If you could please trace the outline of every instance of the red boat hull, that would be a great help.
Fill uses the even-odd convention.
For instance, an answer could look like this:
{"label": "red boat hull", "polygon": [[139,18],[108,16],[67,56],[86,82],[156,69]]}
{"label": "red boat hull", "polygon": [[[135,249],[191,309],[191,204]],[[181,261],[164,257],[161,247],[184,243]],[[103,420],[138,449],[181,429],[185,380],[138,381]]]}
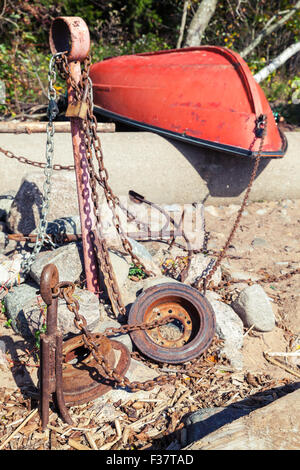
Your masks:
{"label": "red boat hull", "polygon": [[269,104],[261,88],[254,79],[245,61],[237,54],[225,48],[212,46],[203,46],[196,48],[192,48],[116,57],[95,64],[91,67],[90,74],[93,86],[95,111],[124,122],[171,137],[175,137],[188,142],[238,155],[255,155],[259,147],[260,139],[255,139],[258,117],[263,114],[267,117],[267,131],[263,147],[263,157],[282,157],[286,149],[286,140],[279,131]]}

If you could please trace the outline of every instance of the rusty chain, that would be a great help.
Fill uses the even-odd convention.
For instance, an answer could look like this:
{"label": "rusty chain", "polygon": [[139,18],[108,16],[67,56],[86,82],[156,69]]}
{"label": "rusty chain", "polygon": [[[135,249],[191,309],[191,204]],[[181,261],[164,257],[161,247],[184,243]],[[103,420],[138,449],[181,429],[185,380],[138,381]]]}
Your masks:
{"label": "rusty chain", "polygon": [[[96,343],[92,339],[91,334],[87,328],[87,323],[85,317],[79,314],[79,302],[73,295],[75,288],[75,284],[71,282],[59,282],[53,289],[53,297],[59,297],[65,300],[67,307],[74,315],[74,323],[77,329],[81,331],[83,339],[85,345],[91,353],[101,369],[102,368],[109,379],[113,381],[122,387],[129,387],[133,392],[141,390],[146,391],[151,389],[158,385],[163,385],[167,383],[173,383],[178,375],[171,376],[165,375],[161,375],[153,379],[142,382],[135,381],[131,382],[126,377],[119,374],[109,365],[109,362],[106,357],[102,353]],[[143,323],[132,325],[124,325],[118,328],[107,328],[102,334],[103,337],[119,334],[126,334],[132,331],[150,329],[165,325],[169,322],[172,317],[168,316],[160,320],[156,320],[147,324]]]}
{"label": "rusty chain", "polygon": [[[111,263],[106,241],[103,235],[103,229],[100,214],[98,193],[96,188],[98,183],[103,189],[107,203],[111,211],[113,224],[121,240],[125,252],[130,255],[133,264],[143,268],[147,275],[151,275],[133,252],[131,244],[126,237],[121,225],[120,219],[116,211],[120,204],[119,198],[115,195],[108,181],[109,177],[107,170],[104,164],[103,154],[100,140],[97,131],[97,121],[93,113],[92,85],[89,78],[90,56],[84,61],[80,81],[78,85],[71,76],[67,56],[63,54],[58,58],[58,67],[63,78],[65,78],[69,86],[73,91],[75,101],[82,102],[84,96],[88,105],[86,118],[81,120],[82,138],[86,148],[87,161],[94,213],[97,223],[97,231],[93,231],[93,238],[98,260],[104,279],[114,313],[125,315],[126,311]],[[75,286],[72,282],[59,283],[53,291],[55,295],[65,299],[68,309],[75,315],[74,322],[75,326],[82,332],[84,343],[96,361],[110,379],[120,386],[127,387],[133,391],[142,390],[150,390],[155,386],[174,382],[177,377],[164,375],[144,382],[131,382],[126,378],[117,373],[109,364],[107,359],[92,340],[91,334],[88,330],[86,319],[79,312],[79,303],[73,296]],[[210,263],[196,284],[196,288],[200,289],[201,278],[203,282],[203,289],[205,293],[207,283],[211,278],[224,257],[238,226],[257,172],[261,158],[263,145],[266,132],[266,116],[260,116],[257,120],[257,131],[251,147],[260,138],[260,143],[246,192],[234,224],[225,244],[214,263]],[[146,322],[134,325],[124,325],[118,328],[107,328],[102,337],[118,334],[125,334],[137,330],[146,330],[168,324],[171,317],[167,317],[147,324]],[[95,157],[97,164],[97,172],[94,163]]]}
{"label": "rusty chain", "polygon": [[[107,243],[103,234],[103,230],[102,221],[100,216],[99,199],[97,188],[97,182],[103,189],[107,204],[112,214],[112,221],[122,243],[124,250],[130,257],[133,264],[143,270],[147,276],[151,276],[153,273],[147,270],[145,266],[133,252],[132,247],[122,228],[120,218],[116,210],[120,203],[119,199],[114,193],[108,181],[109,177],[104,161],[100,139],[97,133],[97,121],[93,113],[92,91],[91,84],[89,77],[89,70],[91,61],[89,56],[84,60],[81,79],[77,85],[70,72],[67,56],[64,54],[58,59],[58,66],[61,74],[73,91],[75,100],[81,102],[84,96],[88,105],[86,119],[81,119],[82,138],[85,144],[90,187],[93,206],[93,210],[97,223],[96,230],[91,231],[97,257],[112,306],[115,315],[126,315],[126,311],[110,259]],[[96,159],[98,167],[98,173],[94,164],[94,156]],[[88,94],[86,89],[90,89]]]}
{"label": "rusty chain", "polygon": [[[21,163],[26,164],[43,169],[45,169],[47,164],[43,162],[33,161],[23,156],[18,156],[16,155],[12,152],[1,147],[0,148],[0,152],[4,154],[7,157],[11,159],[15,159],[19,161]],[[53,164],[53,170],[59,171],[62,170],[68,170],[70,171],[75,169],[74,165],[69,165]]]}
{"label": "rusty chain", "polygon": [[196,279],[194,284],[196,288],[200,290],[200,286],[202,282],[202,289],[205,295],[208,282],[216,271],[226,254],[228,248],[239,225],[241,217],[247,203],[252,186],[257,173],[262,154],[262,150],[267,128],[267,116],[262,115],[257,118],[256,125],[256,131],[255,136],[249,150],[251,150],[258,138],[260,138],[260,142],[258,151],[255,157],[253,168],[247,188],[236,218],[232,228],[226,241],[215,261],[211,260],[207,267],[200,276]]}

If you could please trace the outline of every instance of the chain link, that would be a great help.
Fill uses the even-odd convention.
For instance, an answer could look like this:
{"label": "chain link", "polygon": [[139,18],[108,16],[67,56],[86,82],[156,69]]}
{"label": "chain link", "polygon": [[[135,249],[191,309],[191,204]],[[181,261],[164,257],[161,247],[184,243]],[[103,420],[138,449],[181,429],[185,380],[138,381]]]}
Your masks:
{"label": "chain link", "polygon": [[[18,156],[16,155],[12,152],[8,150],[1,147],[0,148],[0,152],[10,159],[15,159],[21,163],[26,164],[43,169],[48,165],[44,162],[33,161],[23,156]],[[74,165],[69,165],[53,164],[52,169],[56,171],[66,170],[69,171],[74,171]]]}
{"label": "chain link", "polygon": [[241,217],[247,203],[252,186],[258,169],[262,154],[262,150],[267,129],[267,116],[261,114],[256,121],[256,129],[255,136],[249,150],[253,148],[256,141],[260,137],[260,142],[258,151],[255,157],[254,164],[246,191],[233,226],[227,239],[216,260],[212,259],[199,277],[195,280],[194,285],[197,289],[201,290],[201,280],[202,282],[202,289],[205,295],[208,282],[216,271],[226,254],[228,248],[239,225]]}
{"label": "chain link", "polygon": [[[97,183],[103,188],[107,204],[112,214],[112,221],[122,243],[124,250],[131,258],[133,264],[143,269],[147,276],[151,276],[152,272],[148,271],[144,265],[133,252],[132,247],[122,228],[120,219],[116,208],[121,206],[119,199],[114,193],[108,181],[109,177],[108,172],[104,164],[103,154],[100,139],[97,133],[97,121],[93,113],[93,104],[92,83],[89,77],[89,71],[91,60],[89,56],[84,61],[80,80],[77,84],[71,75],[68,60],[66,54],[62,54],[58,61],[58,67],[63,78],[67,80],[68,85],[72,88],[75,101],[81,102],[85,99],[88,106],[86,119],[81,119],[81,136],[85,144],[91,194],[94,215],[97,222],[97,227],[91,233],[91,235],[95,249],[99,266],[103,275],[105,285],[111,302],[112,308],[116,316],[120,315],[125,316],[126,310],[111,262],[107,245],[104,235],[99,205],[99,199],[97,189]],[[96,158],[97,171],[94,164]]]}
{"label": "chain link", "polygon": [[[60,282],[53,288],[53,298],[58,296],[66,301],[67,307],[74,315],[74,323],[77,329],[81,331],[84,343],[93,356],[99,366],[99,370],[103,369],[106,375],[120,386],[129,388],[133,391],[137,391],[142,390],[146,391],[151,389],[158,385],[163,385],[167,383],[172,383],[176,380],[176,375],[172,376],[164,375],[159,376],[154,379],[143,382],[131,382],[125,377],[117,373],[109,364],[107,359],[95,342],[92,341],[92,336],[88,329],[86,320],[83,316],[79,314],[79,302],[73,295],[75,288],[75,284],[71,282]],[[103,337],[122,334],[126,334],[133,331],[153,329],[171,322],[172,316],[168,316],[160,320],[156,320],[150,323],[143,323],[132,325],[124,325],[118,328],[107,328],[102,334]]]}
{"label": "chain link", "polygon": [[54,141],[54,137],[55,129],[53,121],[56,115],[55,107],[51,104],[56,98],[56,91],[54,87],[54,84],[56,80],[55,61],[59,54],[54,54],[50,60],[48,74],[48,94],[49,104],[48,121],[46,129],[47,138],[46,143],[46,162],[44,170],[45,180],[43,186],[43,195],[41,211],[41,215],[38,228],[36,241],[32,252],[29,257],[24,260],[22,264],[22,273],[26,276],[29,272],[33,263],[35,260],[37,255],[42,248],[46,239],[54,248],[55,246],[50,237],[48,237],[46,232],[48,223],[47,221],[47,217],[50,206],[51,186],[51,178],[53,171]]}

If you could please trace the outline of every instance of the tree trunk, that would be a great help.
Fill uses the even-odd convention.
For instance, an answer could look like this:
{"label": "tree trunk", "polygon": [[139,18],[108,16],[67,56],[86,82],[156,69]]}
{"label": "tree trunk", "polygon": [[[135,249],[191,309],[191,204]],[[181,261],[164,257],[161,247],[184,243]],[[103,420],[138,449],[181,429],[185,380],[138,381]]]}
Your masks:
{"label": "tree trunk", "polygon": [[291,57],[295,54],[300,51],[300,41],[290,46],[286,49],[269,64],[254,75],[254,79],[259,83],[265,79],[265,78],[282,65]]}
{"label": "tree trunk", "polygon": [[190,0],[185,0],[184,3],[183,12],[181,22],[179,37],[177,43],[177,49],[181,48],[182,40],[183,40],[184,32],[186,24],[187,12],[188,9],[190,4]]}
{"label": "tree trunk", "polygon": [[291,8],[291,9],[288,13],[281,18],[278,22],[274,24],[273,22],[278,15],[274,15],[267,23],[261,32],[257,36],[254,41],[240,52],[241,57],[244,58],[252,52],[265,37],[269,35],[276,30],[290,19],[296,12],[296,11],[300,9],[300,0]]}
{"label": "tree trunk", "polygon": [[217,0],[202,0],[188,28],[186,41],[185,42],[185,47],[200,46],[204,33],[216,9],[217,4]]}
{"label": "tree trunk", "polygon": [[299,389],[274,401],[268,405],[254,411],[249,414],[221,427],[215,431],[199,440],[185,447],[184,450],[298,450],[300,447],[300,409],[299,405],[300,395],[300,389]]}

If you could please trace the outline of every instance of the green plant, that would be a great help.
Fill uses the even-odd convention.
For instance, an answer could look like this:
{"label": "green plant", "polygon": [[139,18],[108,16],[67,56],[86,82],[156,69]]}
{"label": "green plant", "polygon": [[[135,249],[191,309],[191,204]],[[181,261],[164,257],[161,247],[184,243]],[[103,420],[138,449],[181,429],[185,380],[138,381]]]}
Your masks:
{"label": "green plant", "polygon": [[132,263],[130,269],[129,267],[129,272],[128,277],[130,278],[134,278],[143,279],[147,277],[146,273],[144,271],[141,267],[137,266]]}
{"label": "green plant", "polygon": [[9,328],[13,327],[12,326],[12,320],[11,318],[9,319],[4,323],[4,327]]}
{"label": "green plant", "polygon": [[35,345],[37,349],[40,349],[40,338],[41,334],[42,334],[46,333],[47,328],[46,323],[44,323],[39,330],[35,331]]}

